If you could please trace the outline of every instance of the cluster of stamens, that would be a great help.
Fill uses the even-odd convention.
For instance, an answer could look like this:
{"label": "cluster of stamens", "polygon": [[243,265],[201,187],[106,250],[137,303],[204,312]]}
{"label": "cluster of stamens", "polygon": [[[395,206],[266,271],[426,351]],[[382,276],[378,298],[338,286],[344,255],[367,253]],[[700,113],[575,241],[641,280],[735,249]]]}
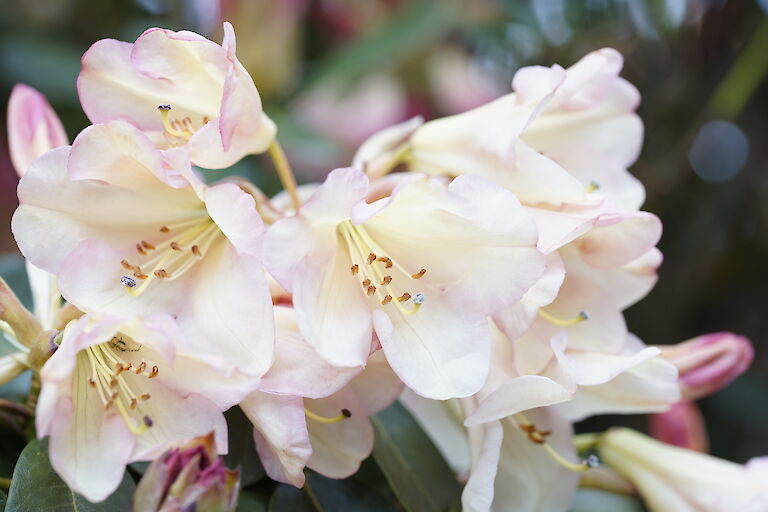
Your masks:
{"label": "cluster of stamens", "polygon": [[137,393],[133,390],[126,377],[130,375],[142,376],[152,380],[159,375],[159,369],[157,365],[150,365],[142,359],[135,367],[131,362],[126,362],[120,352],[139,352],[142,346],[134,344],[137,348],[130,348],[128,344],[120,335],[109,342],[89,347],[84,351],[90,373],[86,380],[89,386],[97,391],[105,410],[116,408],[131,431],[135,434],[140,434],[153,425],[153,421],[149,416],[141,414],[141,403],[151,399],[150,393]]}
{"label": "cluster of stamens", "polygon": [[[172,108],[171,104],[161,104],[157,106],[162,118],[164,127],[167,133],[175,137],[178,137],[186,140],[192,136],[196,130],[194,127],[192,119],[188,116],[181,119],[169,120],[169,113]],[[202,125],[207,124],[210,120],[206,115],[202,119]]]}
{"label": "cluster of stamens", "polygon": [[136,257],[141,263],[133,263],[127,258],[120,261],[121,268],[130,274],[120,276],[120,280],[132,296],[140,295],[152,279],[171,281],[181,276],[203,257],[205,251],[213,244],[219,233],[217,226],[207,217],[178,223],[170,226],[166,225],[160,227],[159,232],[165,235],[170,235],[165,241],[154,244],[143,239],[135,244]]}
{"label": "cluster of stamens", "polygon": [[[379,249],[362,226],[355,226],[347,220],[339,225],[339,231],[347,242],[350,258],[353,262],[350,268],[351,274],[359,279],[364,292],[369,297],[376,296],[381,305],[385,306],[391,303],[397,306],[403,313],[414,314],[424,302],[425,298],[423,293],[411,294],[408,290],[395,291],[393,284],[395,280],[392,274],[401,274],[413,280],[421,279],[428,271],[424,268],[414,273],[407,271],[389,257],[382,255]],[[406,309],[401,305],[412,299],[414,306],[410,309]]]}

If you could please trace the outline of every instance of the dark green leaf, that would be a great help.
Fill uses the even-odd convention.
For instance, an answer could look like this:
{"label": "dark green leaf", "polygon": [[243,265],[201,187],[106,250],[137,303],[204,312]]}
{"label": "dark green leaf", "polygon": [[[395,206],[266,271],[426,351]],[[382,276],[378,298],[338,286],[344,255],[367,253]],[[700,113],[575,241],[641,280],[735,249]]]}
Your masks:
{"label": "dark green leaf", "polygon": [[353,512],[360,511],[396,512],[398,509],[372,488],[365,485],[351,478],[342,480],[328,478],[308,470],[305,489],[322,512],[340,510]]}
{"label": "dark green leaf", "polygon": [[225,413],[228,427],[229,450],[224,459],[226,466],[233,469],[239,466],[241,470],[241,486],[246,487],[264,478],[266,474],[256,451],[253,436],[253,426],[239,407],[233,407]]}
{"label": "dark green leaf", "polygon": [[372,455],[363,461],[358,471],[351,477],[364,485],[372,488],[385,497],[391,500],[395,500],[394,493],[381,470],[377,465]]}
{"label": "dark green leaf", "polygon": [[296,488],[287,484],[279,484],[270,499],[268,510],[271,512],[316,512],[319,510],[313,503],[310,497],[304,490]]}
{"label": "dark green leaf", "polygon": [[375,430],[375,441],[373,456],[400,501],[407,510],[412,512],[433,511],[443,511],[460,501],[461,489],[451,470],[431,441],[416,422],[402,406],[397,402],[371,419]]}
{"label": "dark green leaf", "polygon": [[270,499],[269,495],[254,489],[246,489],[240,493],[238,501],[238,511],[243,512],[265,512],[268,510]]}
{"label": "dark green leaf", "polygon": [[575,500],[570,512],[644,512],[646,508],[635,498],[608,492],[591,489],[579,489],[576,494]]}
{"label": "dark green leaf", "polygon": [[32,299],[23,256],[16,253],[5,253],[0,256],[0,277],[2,277],[13,291],[24,306],[28,309],[32,310]]}
{"label": "dark green leaf", "polygon": [[0,510],[5,510],[5,508],[7,500],[7,495],[4,491],[0,491]]}
{"label": "dark green leaf", "polygon": [[95,504],[69,489],[51,467],[48,455],[47,440],[33,440],[23,450],[15,468],[6,506],[6,512],[43,512],[48,511],[65,512],[69,511],[86,512],[124,512],[130,509],[131,500],[135,485],[126,473],[118,489],[105,501]]}

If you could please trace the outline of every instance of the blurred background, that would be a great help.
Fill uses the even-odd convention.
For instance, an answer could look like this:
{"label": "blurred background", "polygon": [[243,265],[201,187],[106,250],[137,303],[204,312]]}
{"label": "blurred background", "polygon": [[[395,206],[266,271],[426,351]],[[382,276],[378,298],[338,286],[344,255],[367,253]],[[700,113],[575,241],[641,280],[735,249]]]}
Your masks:
{"label": "blurred background", "polygon": [[[569,66],[591,50],[611,45],[625,56],[624,76],[638,87],[644,99],[639,111],[647,129],[643,154],[631,170],[648,188],[645,209],[660,216],[666,228],[660,247],[665,256],[658,285],[646,299],[626,312],[629,327],[648,344],[671,344],[709,331],[728,330],[751,337],[757,351],[752,369],[724,390],[702,402],[714,454],[739,462],[768,452],[768,209],[768,34],[768,0],[506,0],[441,1],[417,0],[29,0],[0,2],[0,104],[3,111],[12,86],[20,81],[43,91],[61,117],[71,139],[88,124],[79,107],[75,83],[82,53],[95,41],[109,37],[132,42],[146,27],[188,28],[220,42],[222,19],[233,22],[238,36],[238,56],[252,75],[300,180],[320,180],[331,168],[348,165],[355,148],[372,132],[420,113],[428,119],[473,108],[509,91],[511,78],[519,67],[532,64]],[[26,297],[23,268],[8,225],[16,204],[16,175],[9,161],[4,122],[0,141],[0,274]],[[246,175],[270,194],[280,189],[267,161],[251,156],[230,172]],[[600,418],[578,428],[589,431],[619,421],[643,428],[644,418]]]}

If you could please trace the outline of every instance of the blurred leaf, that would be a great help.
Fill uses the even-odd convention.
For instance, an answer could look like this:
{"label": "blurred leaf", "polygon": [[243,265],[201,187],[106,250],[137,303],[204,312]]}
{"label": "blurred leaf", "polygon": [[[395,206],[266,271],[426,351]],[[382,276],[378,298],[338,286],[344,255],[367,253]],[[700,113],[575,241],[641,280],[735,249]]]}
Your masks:
{"label": "blurred leaf", "polygon": [[0,510],[5,510],[5,508],[7,500],[7,495],[4,491],[0,491]]}
{"label": "blurred leaf", "polygon": [[400,501],[408,511],[416,512],[429,511],[443,511],[460,501],[461,489],[453,473],[431,441],[416,422],[402,406],[397,402],[371,419],[375,430],[375,441],[373,456]]}
{"label": "blurred leaf", "polygon": [[433,1],[421,0],[405,3],[400,13],[369,36],[347,45],[318,64],[316,74],[309,79],[310,85],[328,79],[343,83],[353,80],[372,70],[384,68],[412,55],[436,42],[462,22],[457,2],[453,0]]}
{"label": "blurred leaf", "polygon": [[18,459],[25,446],[26,441],[22,435],[6,426],[0,427],[0,437],[2,441],[0,444],[0,477],[7,478],[11,476]]}
{"label": "blurred leaf", "polygon": [[313,498],[313,502],[320,507],[317,509],[324,512],[337,510],[352,511],[363,511],[396,512],[398,509],[373,489],[351,478],[341,480],[328,478],[311,471],[307,471],[307,482],[304,489]]}
{"label": "blurred leaf", "polygon": [[47,440],[33,440],[24,449],[17,463],[9,491],[6,512],[48,511],[65,512],[69,511],[86,512],[123,512],[130,509],[131,500],[135,485],[126,472],[118,489],[105,501],[94,504],[70,489],[53,470],[49,462]]}
{"label": "blurred leaf", "polygon": [[269,495],[254,489],[246,489],[240,493],[238,500],[238,510],[242,512],[265,512],[268,510],[270,499]]}
{"label": "blurred leaf", "polygon": [[20,255],[16,253],[5,253],[0,256],[0,275],[7,283],[25,307],[30,310],[32,309],[32,298],[26,271],[25,262],[24,258]]}
{"label": "blurred leaf", "polygon": [[264,478],[266,474],[255,448],[253,437],[253,426],[239,407],[233,407],[224,413],[228,427],[228,433],[229,447],[228,454],[224,456],[225,465],[229,468],[241,467],[241,486],[246,487]]}
{"label": "blurred leaf", "polygon": [[645,512],[644,506],[635,498],[608,492],[590,489],[579,489],[576,494],[575,500],[570,512]]}
{"label": "blurred leaf", "polygon": [[384,475],[372,456],[370,456],[362,462],[358,471],[351,477],[361,483],[372,488],[386,498],[394,500],[395,496]]}
{"label": "blurred leaf", "polygon": [[287,484],[279,484],[270,499],[268,509],[271,512],[316,512],[317,510],[308,494],[302,490]]}

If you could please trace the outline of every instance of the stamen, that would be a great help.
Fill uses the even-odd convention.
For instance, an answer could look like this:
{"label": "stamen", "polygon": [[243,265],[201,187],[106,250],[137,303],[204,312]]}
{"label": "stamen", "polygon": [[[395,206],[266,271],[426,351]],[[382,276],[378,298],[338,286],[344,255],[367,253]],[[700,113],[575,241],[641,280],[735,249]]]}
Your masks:
{"label": "stamen", "polygon": [[334,417],[327,417],[319,415],[306,408],[304,409],[306,417],[319,423],[327,424],[331,424],[338,423],[346,419],[351,417],[351,412],[346,408],[341,410],[340,414]]}
{"label": "stamen", "polygon": [[371,284],[371,283],[370,279],[366,279],[361,283],[363,287],[364,288],[368,288]]}
{"label": "stamen", "polygon": [[403,302],[409,300],[411,297],[410,293],[406,292],[399,297],[397,299],[398,302]]}
{"label": "stamen", "polygon": [[579,464],[574,463],[566,459],[559,453],[545,440],[550,435],[552,431],[540,431],[527,419],[523,413],[517,413],[513,417],[521,431],[526,433],[529,440],[534,443],[542,447],[553,460],[566,469],[576,472],[582,472],[599,465],[599,460],[596,456],[592,455]]}
{"label": "stamen", "polygon": [[557,326],[566,327],[576,325],[584,321],[588,320],[589,316],[585,311],[580,312],[579,314],[574,317],[570,319],[562,319],[555,316],[549,313],[542,309],[538,309],[538,314],[545,320]]}
{"label": "stamen", "polygon": [[126,260],[124,259],[122,260],[121,261],[121,265],[127,270],[135,270],[135,267]]}
{"label": "stamen", "polygon": [[155,271],[154,270],[154,274],[157,278],[164,279],[169,278],[172,276],[171,275],[167,270],[163,269],[159,269]]}
{"label": "stamen", "polygon": [[377,258],[377,257],[374,253],[370,253],[368,256],[367,261],[368,264],[372,264]]}
{"label": "stamen", "polygon": [[392,277],[388,275],[384,277],[380,284],[380,285],[385,286],[391,283],[392,279]]}
{"label": "stamen", "polygon": [[358,272],[359,268],[358,264],[353,264],[350,269],[352,274],[352,275],[356,275]]}
{"label": "stamen", "polygon": [[426,273],[426,269],[422,268],[419,272],[416,273],[411,275],[411,278],[414,279],[419,279],[425,275]]}
{"label": "stamen", "polygon": [[167,226],[163,226],[160,228],[160,232],[165,233],[166,233],[170,232],[170,228]]}
{"label": "stamen", "polygon": [[142,240],[140,243],[143,248],[147,250],[154,250],[157,248],[152,244],[150,243],[145,240]]}
{"label": "stamen", "polygon": [[173,250],[177,251],[181,251],[183,250],[180,245],[176,242],[175,241],[170,243],[170,248]]}
{"label": "stamen", "polygon": [[139,396],[139,398],[143,401],[149,400],[151,397],[152,396],[148,393],[145,393]]}
{"label": "stamen", "polygon": [[165,130],[171,135],[182,138],[187,138],[192,135],[191,131],[184,131],[176,128],[177,123],[171,123],[169,119],[169,112],[172,108],[170,104],[162,104],[157,107],[160,112]]}
{"label": "stamen", "polygon": [[385,305],[392,301],[392,296],[387,294],[381,302],[382,305]]}
{"label": "stamen", "polygon": [[202,257],[203,255],[200,249],[197,245],[193,245],[191,248],[191,252],[196,256],[198,257]]}
{"label": "stamen", "polygon": [[376,291],[376,287],[372,285],[367,288],[366,293],[369,296],[373,295]]}
{"label": "stamen", "polygon": [[142,255],[146,255],[147,253],[143,246],[140,244],[136,244],[136,249],[138,253]]}

